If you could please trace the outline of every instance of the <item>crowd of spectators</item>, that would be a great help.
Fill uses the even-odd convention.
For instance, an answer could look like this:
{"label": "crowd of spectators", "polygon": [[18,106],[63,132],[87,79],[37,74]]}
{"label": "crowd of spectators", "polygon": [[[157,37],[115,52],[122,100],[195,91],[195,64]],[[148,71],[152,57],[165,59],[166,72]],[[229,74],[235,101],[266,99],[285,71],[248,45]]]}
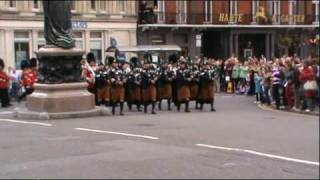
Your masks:
{"label": "crowd of spectators", "polygon": [[218,72],[216,78],[216,91],[220,91],[230,93],[250,95],[255,95],[256,99],[255,103],[261,103],[269,106],[274,104],[276,109],[283,109],[309,112],[314,111],[316,106],[319,106],[319,76],[320,72],[319,67],[319,59],[314,59],[310,58],[305,59],[301,59],[296,55],[291,57],[285,56],[268,60],[263,55],[259,58],[254,57],[244,61],[240,61],[237,57],[233,56],[226,60],[216,60],[216,64],[218,68]]}

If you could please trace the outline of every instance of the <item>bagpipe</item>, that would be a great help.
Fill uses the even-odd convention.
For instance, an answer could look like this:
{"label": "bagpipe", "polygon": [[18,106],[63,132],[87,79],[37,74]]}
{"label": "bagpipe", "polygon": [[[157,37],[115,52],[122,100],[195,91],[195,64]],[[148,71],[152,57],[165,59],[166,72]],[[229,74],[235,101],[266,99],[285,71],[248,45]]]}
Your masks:
{"label": "bagpipe", "polygon": [[157,81],[158,77],[159,77],[159,73],[157,69],[149,69],[147,70],[142,70],[141,76],[142,78],[142,82],[144,85],[145,86],[149,86],[151,85],[153,81]]}
{"label": "bagpipe", "polygon": [[100,88],[105,86],[108,85],[109,80],[110,78],[109,79],[109,74],[107,70],[98,70],[97,72],[96,70],[95,77],[95,81],[97,88]]}
{"label": "bagpipe", "polygon": [[112,85],[115,86],[119,86],[123,85],[124,81],[126,80],[125,73],[120,69],[112,69],[111,72],[111,78],[113,78],[113,80]]}

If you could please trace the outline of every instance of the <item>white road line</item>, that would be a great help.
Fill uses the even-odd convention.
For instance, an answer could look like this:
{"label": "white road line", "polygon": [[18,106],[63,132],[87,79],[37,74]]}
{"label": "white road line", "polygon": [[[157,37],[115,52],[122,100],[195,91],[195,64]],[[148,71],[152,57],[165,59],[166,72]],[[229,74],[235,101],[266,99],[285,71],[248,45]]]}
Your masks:
{"label": "white road line", "polygon": [[160,138],[156,137],[148,136],[140,135],[132,134],[117,132],[108,131],[100,130],[91,129],[81,128],[75,128],[76,130],[85,131],[100,133],[105,133],[119,135],[127,136],[132,137],[136,137],[148,139],[158,140]]}
{"label": "white road line", "polygon": [[248,153],[253,154],[259,156],[267,157],[270,158],[283,160],[300,163],[312,165],[319,166],[319,162],[315,162],[311,161],[297,159],[281,156],[269,154],[259,152],[255,151],[242,149],[234,148],[225,147],[215,146],[203,144],[196,144],[196,146],[205,147],[213,149],[217,149],[224,150],[240,152]]}
{"label": "white road line", "polygon": [[0,119],[0,121],[12,122],[15,123],[30,124],[35,125],[46,126],[48,127],[53,125],[51,124],[38,122],[26,121],[17,120],[7,119]]}
{"label": "white road line", "polygon": [[14,112],[11,111],[4,111],[0,112],[0,114],[9,114]]}

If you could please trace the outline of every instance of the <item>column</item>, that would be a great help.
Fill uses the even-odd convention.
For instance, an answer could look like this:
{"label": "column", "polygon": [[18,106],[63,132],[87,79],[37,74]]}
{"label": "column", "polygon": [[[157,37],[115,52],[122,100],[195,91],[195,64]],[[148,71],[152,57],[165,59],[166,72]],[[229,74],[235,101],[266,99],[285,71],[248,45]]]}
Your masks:
{"label": "column", "polygon": [[233,34],[234,33],[230,32],[229,37],[229,56],[230,58],[233,52]]}
{"label": "column", "polygon": [[239,34],[237,32],[235,35],[235,56],[238,57],[239,57],[239,41],[238,43],[239,38]]}
{"label": "column", "polygon": [[89,30],[85,30],[84,35],[84,48],[86,52],[86,53],[90,52],[90,31]]}
{"label": "column", "polygon": [[274,38],[275,34],[273,33],[270,34],[271,38],[271,43],[270,44],[271,50],[271,54],[270,58],[273,58],[275,55],[275,42]]}
{"label": "column", "polygon": [[265,57],[268,59],[270,59],[270,37],[269,39],[270,35],[271,34],[267,33],[265,35],[265,42],[266,40],[265,45]]}

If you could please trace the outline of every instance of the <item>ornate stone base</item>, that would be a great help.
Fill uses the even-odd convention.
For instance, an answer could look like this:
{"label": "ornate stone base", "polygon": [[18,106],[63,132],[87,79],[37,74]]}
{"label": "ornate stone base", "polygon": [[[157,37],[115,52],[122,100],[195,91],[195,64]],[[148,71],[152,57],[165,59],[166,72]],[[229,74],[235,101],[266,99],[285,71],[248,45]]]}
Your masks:
{"label": "ornate stone base", "polygon": [[64,112],[57,113],[39,112],[31,111],[25,108],[19,108],[15,109],[14,114],[13,112],[13,117],[20,119],[39,120],[61,119],[79,118],[83,118],[97,116],[106,116],[111,115],[111,113],[108,108],[104,107],[94,107],[96,108],[90,110],[84,111]]}
{"label": "ornate stone base", "polygon": [[15,117],[27,119],[54,119],[69,118],[84,117],[109,114],[107,108],[99,108],[95,106],[94,95],[87,91],[87,84],[81,76],[81,62],[84,52],[83,50],[74,48],[70,49],[65,49],[54,47],[43,47],[36,53],[39,61],[39,76],[38,83],[34,87],[35,91],[27,97],[26,108],[18,109],[15,114]]}
{"label": "ornate stone base", "polygon": [[53,84],[35,84],[35,90],[32,94],[27,97],[26,108],[16,110],[15,116],[18,118],[29,119],[38,119],[42,120],[53,119],[76,118],[81,117],[86,117],[104,115],[108,115],[110,114],[108,109],[104,107],[105,108],[96,107],[93,94],[87,91],[87,83],[75,83]]}
{"label": "ornate stone base", "polygon": [[83,82],[84,83],[74,83],[52,84],[35,84],[35,90],[32,94],[27,97],[27,101],[26,106],[28,110],[38,112],[46,112],[50,113],[65,112],[84,111],[91,110],[95,108],[94,95],[87,91],[87,83]]}

